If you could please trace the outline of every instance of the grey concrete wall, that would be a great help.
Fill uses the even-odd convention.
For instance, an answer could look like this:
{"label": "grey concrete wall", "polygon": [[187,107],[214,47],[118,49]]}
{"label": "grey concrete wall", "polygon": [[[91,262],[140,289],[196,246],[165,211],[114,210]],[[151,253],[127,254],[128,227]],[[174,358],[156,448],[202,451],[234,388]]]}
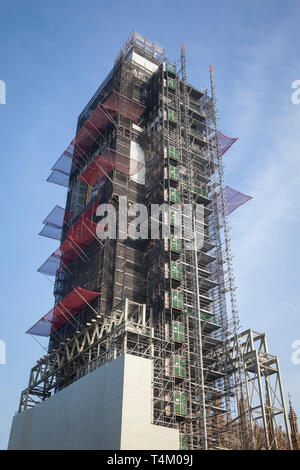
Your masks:
{"label": "grey concrete wall", "polygon": [[26,410],[14,417],[9,442],[8,449],[120,449],[124,361],[124,357],[120,357],[114,361],[97,369],[64,389],[34,408]]}
{"label": "grey concrete wall", "polygon": [[171,429],[151,424],[152,410],[151,402],[152,398],[151,370],[152,364],[151,360],[129,355],[125,355],[108,364],[104,365],[65,388],[34,408],[26,410],[14,417],[11,432],[8,449],[30,449],[34,450],[45,449],[100,449],[116,450],[135,449],[155,449],[160,450],[167,449],[179,449],[179,433],[177,429]]}
{"label": "grey concrete wall", "polygon": [[125,360],[125,366],[123,392],[123,406],[122,423],[121,446],[121,450],[179,450],[179,433],[178,429],[173,429],[151,424],[152,414],[152,360],[130,355],[126,355]]}

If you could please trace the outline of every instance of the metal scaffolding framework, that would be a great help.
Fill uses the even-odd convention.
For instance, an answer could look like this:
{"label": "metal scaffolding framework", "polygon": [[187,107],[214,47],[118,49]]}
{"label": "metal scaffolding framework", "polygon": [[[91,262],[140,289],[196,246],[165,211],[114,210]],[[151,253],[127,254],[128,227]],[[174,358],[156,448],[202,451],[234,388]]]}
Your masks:
{"label": "metal scaffolding framework", "polygon": [[[264,336],[249,330],[241,335],[235,292],[228,214],[250,198],[225,186],[222,156],[236,140],[228,138],[219,132],[214,72],[210,65],[211,93],[196,89],[187,82],[185,50],[182,45],[179,62],[169,62],[164,49],[134,31],[118,56],[113,68],[78,118],[76,136],[54,166],[49,181],[68,186],[66,209],[56,207],[45,220],[41,235],[61,240],[60,246],[38,270],[55,278],[55,311],[61,314],[58,327],[47,329],[50,336],[48,353],[32,368],[28,386],[21,394],[19,412],[36,405],[89,372],[125,353],[152,359],[152,424],[179,429],[181,449],[214,449],[277,448],[282,439],[290,445],[283,394],[277,357],[268,353]],[[96,210],[100,203],[111,203],[115,208],[118,220],[120,199],[127,196],[129,219],[137,216],[130,213],[136,203],[144,203],[149,211],[149,222],[156,221],[162,234],[167,226],[172,236],[137,241],[126,236],[113,239],[98,237],[96,229],[104,218],[97,215]],[[89,292],[84,302],[70,305],[68,296],[74,291]],[[153,214],[150,210],[153,204],[166,205],[168,210]],[[144,156],[144,162],[133,159],[133,147]],[[196,218],[196,207],[203,206],[203,221]],[[43,316],[43,326],[53,318]],[[135,177],[142,172],[143,182]],[[34,334],[41,334],[35,325]],[[283,427],[279,428],[279,416]]]}

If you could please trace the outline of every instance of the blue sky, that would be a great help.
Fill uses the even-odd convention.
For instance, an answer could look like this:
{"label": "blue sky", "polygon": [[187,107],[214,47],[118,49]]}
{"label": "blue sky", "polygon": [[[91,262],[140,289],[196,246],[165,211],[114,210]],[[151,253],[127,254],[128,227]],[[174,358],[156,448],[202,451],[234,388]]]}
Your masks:
{"label": "blue sky", "polygon": [[300,158],[299,143],[300,106],[291,103],[291,82],[300,78],[299,43],[299,24],[300,4],[296,1],[217,0],[213,2],[190,0],[139,1],[65,0],[46,2],[30,0],[2,0],[0,14],[0,79],[7,83],[7,104],[0,105],[1,201],[1,235],[2,246],[0,339],[7,343],[7,365],[0,365],[0,448],[6,448],[12,416],[17,409],[20,393],[27,385],[30,368],[45,351],[25,331],[53,306],[52,284],[36,270],[57,246],[56,242],[38,236],[44,218],[56,204],[64,205],[67,190],[46,182],[51,167],[73,137],[78,115],[111,67],[118,52],[133,29],[164,46],[170,59],[179,57],[181,42],[186,45],[188,81],[199,88],[209,86],[208,64],[212,63],[215,67],[221,129],[225,134],[240,138],[225,156],[227,184],[250,195],[254,198],[230,216],[232,241],[239,307],[242,326],[267,333],[270,353],[279,354],[285,390],[291,393],[296,412],[300,415],[299,366],[291,362],[291,342],[300,338],[299,323],[299,260]]}

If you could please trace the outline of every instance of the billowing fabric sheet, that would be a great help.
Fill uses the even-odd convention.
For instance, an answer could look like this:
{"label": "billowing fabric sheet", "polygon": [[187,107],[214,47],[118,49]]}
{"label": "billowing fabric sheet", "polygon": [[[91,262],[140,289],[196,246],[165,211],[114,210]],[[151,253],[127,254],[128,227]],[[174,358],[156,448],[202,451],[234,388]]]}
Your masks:
{"label": "billowing fabric sheet", "polygon": [[53,333],[80,311],[89,303],[98,297],[101,294],[98,292],[90,291],[78,286],[77,286],[61,301],[25,333],[40,336],[48,336]]}

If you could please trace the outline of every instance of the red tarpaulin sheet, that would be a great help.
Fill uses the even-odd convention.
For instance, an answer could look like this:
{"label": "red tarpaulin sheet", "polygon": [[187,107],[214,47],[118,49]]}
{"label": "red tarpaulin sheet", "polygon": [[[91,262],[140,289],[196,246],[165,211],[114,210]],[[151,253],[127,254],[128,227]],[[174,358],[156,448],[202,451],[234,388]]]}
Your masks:
{"label": "red tarpaulin sheet", "polygon": [[253,198],[240,192],[239,192],[228,186],[225,187],[225,192],[227,203],[227,211],[228,215],[230,214],[239,207],[251,199]]}
{"label": "red tarpaulin sheet", "polygon": [[129,158],[130,157],[108,148],[103,156],[99,155],[96,158],[82,174],[79,179],[83,181],[92,186],[104,179],[112,170],[112,169],[116,169],[126,174],[131,176],[137,173],[144,165],[143,163],[137,161]]}
{"label": "red tarpaulin sheet", "polygon": [[83,252],[86,247],[91,243],[96,236],[97,223],[92,221],[91,218],[95,213],[99,204],[99,201],[95,201],[79,218],[75,224],[69,229],[66,235],[66,238],[57,250],[53,253],[49,257],[37,271],[43,274],[47,274],[52,276],[57,274],[57,272],[63,269],[79,255]]}
{"label": "red tarpaulin sheet", "polygon": [[61,259],[63,262],[68,264],[76,258],[93,240],[96,236],[96,231],[97,223],[92,221],[87,218],[81,219],[81,224],[69,234],[67,236],[65,240],[61,245],[59,249],[61,255]]}
{"label": "red tarpaulin sheet", "polygon": [[118,113],[133,120],[138,119],[144,111],[146,107],[128,98],[121,95],[114,91],[103,104],[98,103],[96,107],[91,113],[77,133],[75,137],[53,167],[52,172],[47,181],[52,182],[67,187],[72,165],[75,166],[78,161],[84,156],[87,151],[97,140],[99,136],[113,120],[117,112]]}
{"label": "red tarpaulin sheet", "polygon": [[84,155],[91,145],[95,143],[100,134],[111,121],[107,112],[103,109],[99,103],[96,108],[85,122],[67,148],[59,158],[52,168],[52,172],[46,181],[52,182],[62,186],[68,187],[69,176],[72,168]]}
{"label": "red tarpaulin sheet", "polygon": [[114,91],[103,104],[103,107],[110,110],[110,111],[114,111],[121,114],[126,117],[132,120],[136,120],[142,115],[146,107],[137,102],[133,101],[133,100],[121,95]]}
{"label": "red tarpaulin sheet", "polygon": [[98,297],[101,293],[87,290],[78,286],[69,294],[44,316],[32,327],[25,333],[29,334],[43,336],[48,336],[53,333],[72,318],[88,304]]}
{"label": "red tarpaulin sheet", "polygon": [[[107,112],[103,109],[101,104],[98,104],[89,117],[84,123],[76,135],[74,139],[74,143],[75,147],[74,149],[73,156],[74,160],[79,161],[82,157],[85,152],[96,142],[99,136],[111,121],[111,120]],[[114,116],[114,114],[111,115]]]}
{"label": "red tarpaulin sheet", "polygon": [[107,126],[112,122],[117,112],[118,113],[133,120],[139,118],[146,108],[138,103],[115,92],[113,92],[103,104],[98,103],[98,104],[91,114],[79,130],[74,139],[74,148],[73,157],[75,161],[79,161],[84,153],[88,150],[93,143],[95,143],[100,133],[104,131]]}
{"label": "red tarpaulin sheet", "polygon": [[98,182],[102,181],[106,176],[110,174],[113,169],[112,163],[107,162],[100,154],[96,158],[88,167],[82,174],[79,179],[92,186],[93,186]]}
{"label": "red tarpaulin sheet", "polygon": [[96,236],[96,231],[97,223],[90,220],[95,213],[98,207],[99,201],[97,201],[81,215],[77,221],[68,231],[66,235],[66,238],[59,248],[61,255],[61,260],[65,263],[69,263],[76,258],[78,254],[86,248],[93,240]]}

